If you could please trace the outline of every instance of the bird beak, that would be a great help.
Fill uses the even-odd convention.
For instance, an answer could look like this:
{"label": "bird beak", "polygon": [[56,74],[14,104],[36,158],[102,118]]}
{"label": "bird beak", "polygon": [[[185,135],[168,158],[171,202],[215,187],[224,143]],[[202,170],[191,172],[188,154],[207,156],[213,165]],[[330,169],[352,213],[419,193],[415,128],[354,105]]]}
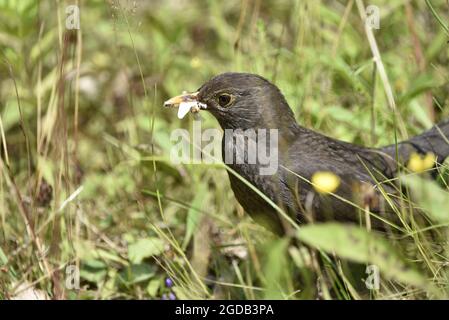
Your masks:
{"label": "bird beak", "polygon": [[164,107],[179,107],[180,104],[184,102],[197,102],[197,97],[199,92],[190,93],[184,92],[183,93],[183,94],[173,97],[168,100],[164,102]]}
{"label": "bird beak", "polygon": [[178,108],[178,118],[181,119],[190,111],[193,112],[198,112],[202,109],[206,109],[206,105],[198,101],[198,92],[190,93],[185,92],[178,96],[173,97],[168,100],[164,102],[164,107],[171,107]]}

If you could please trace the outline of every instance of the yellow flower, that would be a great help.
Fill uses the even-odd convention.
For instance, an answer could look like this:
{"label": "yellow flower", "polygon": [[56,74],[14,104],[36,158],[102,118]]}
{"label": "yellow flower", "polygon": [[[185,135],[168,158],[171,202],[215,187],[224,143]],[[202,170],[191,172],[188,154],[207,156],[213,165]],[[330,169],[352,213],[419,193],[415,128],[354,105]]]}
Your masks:
{"label": "yellow flower", "polygon": [[428,153],[422,157],[417,153],[415,152],[410,155],[410,158],[408,162],[408,169],[414,172],[419,173],[420,173],[429,169],[433,168],[433,165],[434,167],[436,161],[436,157],[432,152]]}
{"label": "yellow flower", "polygon": [[314,173],[311,179],[311,181],[314,187],[317,192],[325,194],[334,192],[339,187],[340,183],[341,182],[339,177],[333,173],[329,172],[320,171]]}

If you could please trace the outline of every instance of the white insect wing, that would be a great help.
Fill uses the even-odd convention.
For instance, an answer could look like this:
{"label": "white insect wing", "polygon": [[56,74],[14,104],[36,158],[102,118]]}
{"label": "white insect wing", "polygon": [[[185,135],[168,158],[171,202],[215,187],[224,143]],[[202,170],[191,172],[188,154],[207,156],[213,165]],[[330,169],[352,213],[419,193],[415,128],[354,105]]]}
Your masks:
{"label": "white insect wing", "polygon": [[185,116],[192,108],[197,107],[198,107],[197,102],[193,101],[188,101],[190,102],[181,102],[178,109],[178,113],[177,115],[179,119],[183,119]]}

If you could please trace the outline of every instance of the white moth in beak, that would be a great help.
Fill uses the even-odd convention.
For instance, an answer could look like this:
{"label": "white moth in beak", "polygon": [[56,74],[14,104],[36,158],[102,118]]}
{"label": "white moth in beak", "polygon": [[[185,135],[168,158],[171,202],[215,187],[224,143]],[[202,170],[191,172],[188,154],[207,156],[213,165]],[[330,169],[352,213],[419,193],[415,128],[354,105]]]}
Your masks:
{"label": "white moth in beak", "polygon": [[198,107],[197,104],[199,104],[195,101],[190,101],[186,102],[182,102],[179,104],[178,111],[177,115],[179,119],[183,119],[188,112]]}
{"label": "white moth in beak", "polygon": [[165,107],[178,107],[178,111],[177,115],[179,119],[183,119],[188,112],[197,113],[202,109],[206,109],[207,105],[198,101],[197,98],[198,92],[190,93],[184,92],[182,95],[174,97],[166,101],[164,104]]}

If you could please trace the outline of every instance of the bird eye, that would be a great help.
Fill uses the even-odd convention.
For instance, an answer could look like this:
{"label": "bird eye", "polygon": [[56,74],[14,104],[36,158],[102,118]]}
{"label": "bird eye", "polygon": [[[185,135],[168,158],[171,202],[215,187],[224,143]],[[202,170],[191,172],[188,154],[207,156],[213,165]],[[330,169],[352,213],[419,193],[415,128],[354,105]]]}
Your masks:
{"label": "bird eye", "polygon": [[230,104],[231,100],[232,100],[230,95],[228,94],[220,94],[218,98],[218,102],[221,107],[226,107]]}

